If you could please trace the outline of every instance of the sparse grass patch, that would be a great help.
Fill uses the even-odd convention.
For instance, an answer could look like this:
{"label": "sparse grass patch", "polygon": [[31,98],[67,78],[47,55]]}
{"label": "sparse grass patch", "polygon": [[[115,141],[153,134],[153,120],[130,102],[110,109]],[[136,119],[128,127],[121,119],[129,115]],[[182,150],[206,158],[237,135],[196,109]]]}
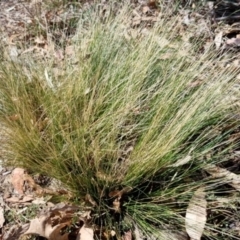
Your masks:
{"label": "sparse grass patch", "polygon": [[[58,1],[52,0],[50,1],[44,1],[31,3],[29,7],[26,7],[26,11],[29,18],[29,22],[26,26],[26,30],[24,36],[24,41],[25,47],[29,47],[29,43],[34,44],[38,46],[42,46],[50,44],[51,41],[53,47],[53,44],[55,48],[64,47],[63,44],[66,43],[70,36],[74,35],[77,26],[79,14],[81,10],[83,4],[76,0],[69,1],[65,0]],[[49,48],[44,50],[48,50],[52,47],[48,47]]]}
{"label": "sparse grass patch", "polygon": [[15,222],[16,224],[29,222],[32,219],[36,216],[39,210],[39,206],[35,204],[32,204],[32,205],[25,209],[17,209],[19,210],[12,208],[5,211],[5,218],[6,222]]}
{"label": "sparse grass patch", "polygon": [[[239,69],[221,67],[222,58],[209,49],[204,53],[196,55],[193,49],[197,42],[191,44],[177,37],[180,26],[177,17],[170,20],[161,17],[151,31],[144,27],[135,29],[129,25],[130,13],[125,9],[119,9],[117,16],[113,16],[110,11],[108,15],[101,16],[95,8],[82,13],[77,32],[73,39],[75,49],[74,64],[69,59],[65,59],[64,72],[63,76],[54,77],[52,62],[33,62],[26,67],[3,60],[0,65],[0,92],[1,120],[7,128],[7,139],[5,147],[8,151],[8,164],[22,166],[33,172],[41,173],[58,179],[81,200],[85,200],[86,204],[91,206],[94,223],[106,228],[117,228],[120,233],[125,226],[133,228],[137,225],[145,235],[167,239],[165,230],[183,231],[186,208],[193,194],[198,188],[203,187],[212,192],[217,184],[204,172],[208,164],[219,164],[228,150],[236,147],[236,142],[232,142],[229,136],[237,130],[239,120],[234,117],[234,108],[232,102],[227,99],[235,83]],[[204,235],[214,239],[213,223],[208,223]],[[184,164],[180,160],[188,158]]]}

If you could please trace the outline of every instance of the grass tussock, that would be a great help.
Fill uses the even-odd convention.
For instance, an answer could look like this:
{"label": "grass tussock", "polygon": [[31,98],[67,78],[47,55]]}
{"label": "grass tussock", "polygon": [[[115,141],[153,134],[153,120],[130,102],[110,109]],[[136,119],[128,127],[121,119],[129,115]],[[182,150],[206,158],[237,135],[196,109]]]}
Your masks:
{"label": "grass tussock", "polygon": [[[158,236],[163,239],[167,239],[162,230],[170,229],[179,230],[184,227],[184,213],[194,191],[200,187],[205,187],[213,192],[215,186],[203,172],[208,163],[219,163],[227,150],[234,147],[228,136],[235,131],[237,124],[233,118],[234,108],[226,97],[231,92],[236,80],[237,70],[220,66],[222,59],[213,53],[211,49],[195,54],[199,42],[189,44],[177,35],[180,25],[177,17],[169,21],[161,17],[151,30],[144,27],[130,28],[128,10],[121,11],[114,17],[110,14],[104,17],[100,16],[98,11],[94,9],[82,13],[77,32],[72,41],[76,53],[63,63],[63,75],[55,77],[53,70],[57,68],[52,61],[38,62],[30,61],[20,64],[3,61],[0,65],[0,89],[1,121],[5,127],[7,139],[4,147],[7,151],[7,164],[22,166],[33,172],[41,173],[58,179],[73,192],[79,199],[94,200],[95,219],[97,223],[109,226],[119,219],[129,223],[128,227],[134,223],[146,234]],[[114,192],[121,195],[120,209],[114,206]],[[178,161],[190,156],[189,161],[182,166]],[[209,224],[205,234],[211,236],[212,225]]]}

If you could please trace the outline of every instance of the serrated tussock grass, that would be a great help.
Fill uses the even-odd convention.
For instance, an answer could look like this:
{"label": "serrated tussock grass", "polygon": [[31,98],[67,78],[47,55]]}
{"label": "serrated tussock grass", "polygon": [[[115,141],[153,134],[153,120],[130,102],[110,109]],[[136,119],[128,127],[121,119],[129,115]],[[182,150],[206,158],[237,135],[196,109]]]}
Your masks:
{"label": "serrated tussock grass", "polygon": [[[234,86],[238,70],[230,67],[222,67],[223,59],[215,54],[213,48],[197,53],[193,52],[199,42],[189,43],[183,40],[178,33],[182,26],[177,17],[172,17],[171,21],[160,17],[154,28],[148,29],[144,26],[132,28],[130,22],[130,10],[121,10],[113,17],[110,10],[108,16],[102,17],[95,8],[82,13],[77,32],[72,41],[75,52],[70,58],[66,58],[62,67],[63,73],[56,77],[53,70],[57,68],[52,59],[41,62],[33,59],[21,64],[4,61],[0,63],[0,87],[1,121],[4,126],[6,138],[4,147],[7,152],[7,164],[25,167],[31,171],[44,174],[58,179],[77,197],[91,203],[96,221],[99,225],[108,226],[119,220],[131,223],[128,227],[138,226],[145,234],[163,239],[167,239],[165,230],[174,231],[184,229],[184,217],[188,203],[194,191],[200,187],[205,187],[213,191],[216,182],[210,180],[204,169],[210,163],[218,163],[224,160],[223,155],[235,146],[228,137],[237,127],[237,119],[234,120],[234,105],[226,99]],[[214,237],[213,226],[208,222],[205,235]],[[190,156],[189,160],[185,165],[178,164],[180,160]],[[122,198],[114,203],[116,196]]]}

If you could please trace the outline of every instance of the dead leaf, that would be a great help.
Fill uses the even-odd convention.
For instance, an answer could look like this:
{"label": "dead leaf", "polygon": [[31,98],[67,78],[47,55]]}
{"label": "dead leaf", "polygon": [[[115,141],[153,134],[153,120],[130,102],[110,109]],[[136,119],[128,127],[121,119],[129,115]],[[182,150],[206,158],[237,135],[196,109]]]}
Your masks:
{"label": "dead leaf", "polygon": [[[62,205],[64,206],[60,205],[56,206],[56,207],[47,213],[44,214],[39,217],[32,220],[28,229],[24,234],[24,235],[31,234],[39,235],[46,238],[50,240],[68,240],[69,234],[72,232],[66,231],[65,232],[66,227],[70,229],[72,219],[77,208],[73,206],[68,206],[64,204]],[[76,237],[79,231],[80,230],[75,228],[75,232],[77,230]]]}
{"label": "dead leaf", "polygon": [[29,195],[25,196],[24,195],[23,199],[19,200],[22,202],[29,202],[33,200],[35,198],[33,196]]}
{"label": "dead leaf", "polygon": [[0,230],[2,228],[5,221],[4,214],[4,210],[1,206],[0,209]]}
{"label": "dead leaf", "polygon": [[137,240],[141,240],[145,239],[143,234],[140,230],[137,225],[134,225],[134,231],[135,239]]}
{"label": "dead leaf", "polygon": [[[30,190],[40,196],[44,194],[56,195],[57,194],[68,194],[68,192],[64,190],[61,190],[61,189],[57,191],[45,188],[43,188],[39,185],[35,183],[34,179],[28,174],[26,173],[24,169],[18,168],[17,168],[13,170],[11,176],[11,180],[10,180],[12,184],[14,189],[18,194],[23,195],[26,190]],[[9,200],[12,201],[16,201],[14,200]],[[49,119],[45,120],[48,121],[48,120]]]}
{"label": "dead leaf", "polygon": [[183,18],[183,23],[188,26],[190,24],[190,20],[188,14],[186,14]]}
{"label": "dead leaf", "polygon": [[190,201],[186,212],[185,221],[186,232],[187,232],[191,240],[200,240],[205,226],[207,211],[206,213],[207,202],[205,198],[206,193],[204,192],[204,188],[199,188],[194,194],[191,200]]}
{"label": "dead leaf", "polygon": [[110,231],[110,236],[112,237],[116,236],[116,232],[113,230]]}
{"label": "dead leaf", "polygon": [[126,187],[121,190],[115,190],[111,191],[108,195],[110,195],[108,196],[112,198],[117,197],[121,198],[122,196],[123,195],[128,193],[133,189],[130,187]]}
{"label": "dead leaf", "polygon": [[29,228],[24,234],[24,235],[29,234],[34,234],[39,235],[43,237],[49,238],[50,234],[54,231],[54,229],[51,225],[51,223],[48,215],[44,215],[37,218],[31,220]]}
{"label": "dead leaf", "polygon": [[158,7],[158,1],[154,0],[149,0],[147,4],[151,9],[157,9]]}
{"label": "dead leaf", "polygon": [[24,203],[31,202],[34,198],[34,197],[30,195],[26,195],[28,196],[23,196],[25,197],[21,198],[14,196],[11,197],[6,199],[5,201],[7,202],[14,203]]}
{"label": "dead leaf", "polygon": [[4,231],[3,240],[8,240],[21,239],[21,234],[22,236],[23,232],[25,232],[29,225],[30,224],[18,225],[20,224],[15,224],[9,228],[5,233]]}
{"label": "dead leaf", "polygon": [[142,11],[144,14],[148,13],[150,11],[150,7],[148,6],[143,6]]}
{"label": "dead leaf", "polygon": [[31,202],[34,204],[38,205],[45,204],[47,201],[43,198],[45,197],[39,197],[41,198],[36,198]]}
{"label": "dead leaf", "polygon": [[52,240],[69,240],[69,232],[62,233],[62,231],[65,227],[70,225],[70,223],[63,223],[61,224],[60,224],[53,228],[53,230],[49,236],[49,238],[47,239]]}
{"label": "dead leaf", "polygon": [[34,41],[36,44],[41,45],[46,43],[46,41],[42,35],[38,36],[37,36]]}
{"label": "dead leaf", "polygon": [[28,186],[28,188],[32,190],[30,191],[34,191],[37,193],[35,194],[42,195],[43,193],[47,193],[47,189],[43,189],[42,187],[35,183],[34,179],[28,174],[26,172],[24,175],[24,181],[27,188]]}
{"label": "dead leaf", "polygon": [[240,46],[240,39],[238,38],[230,38],[232,39],[228,39],[226,42],[227,45],[230,46],[236,47]]}
{"label": "dead leaf", "polygon": [[115,200],[114,198],[113,204],[113,208],[116,213],[120,213],[121,211],[121,207],[120,198],[116,198]]}
{"label": "dead leaf", "polygon": [[123,238],[122,236],[122,240],[132,240],[132,231],[130,230],[126,232],[124,232]]}
{"label": "dead leaf", "polygon": [[240,63],[239,59],[237,59],[233,61],[233,66],[237,68],[239,67],[239,63]]}
{"label": "dead leaf", "polygon": [[90,194],[86,194],[85,199],[85,201],[89,203],[94,207],[98,206],[97,205],[96,201],[92,198]]}
{"label": "dead leaf", "polygon": [[5,204],[4,200],[2,196],[0,196],[0,206],[3,207],[5,206]]}
{"label": "dead leaf", "polygon": [[183,165],[189,162],[192,158],[190,155],[187,155],[187,156],[181,159],[180,159],[175,163],[170,165],[169,167],[178,167]]}
{"label": "dead leaf", "polygon": [[19,198],[15,196],[8,198],[5,199],[6,202],[17,203],[19,202]]}
{"label": "dead leaf", "polygon": [[133,189],[130,187],[126,187],[121,190],[115,190],[111,191],[108,195],[110,196],[108,197],[114,198],[112,207],[113,209],[116,213],[120,213],[121,211],[121,204],[120,199],[121,201],[122,196],[127,194]]}
{"label": "dead leaf", "polygon": [[92,228],[87,228],[85,225],[85,223],[81,228],[78,235],[77,236],[76,240],[93,240],[94,238],[94,232]]}
{"label": "dead leaf", "polygon": [[24,180],[25,170],[21,168],[16,168],[12,171],[11,178],[11,182],[15,191],[19,194],[23,194],[24,192]]}
{"label": "dead leaf", "polygon": [[213,165],[209,165],[204,169],[214,178],[221,178],[221,179],[223,182],[228,184],[237,190],[240,191],[240,175],[238,175],[227,170],[219,167],[215,165],[211,164]]}
{"label": "dead leaf", "polygon": [[222,31],[218,33],[215,37],[214,41],[217,51],[219,49],[222,43],[223,32]]}

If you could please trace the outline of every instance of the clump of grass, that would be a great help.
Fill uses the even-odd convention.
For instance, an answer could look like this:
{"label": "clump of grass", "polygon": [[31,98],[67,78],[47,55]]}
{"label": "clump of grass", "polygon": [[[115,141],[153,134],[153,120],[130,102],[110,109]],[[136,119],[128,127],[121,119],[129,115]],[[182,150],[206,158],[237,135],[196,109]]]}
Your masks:
{"label": "clump of grass", "polygon": [[[69,58],[65,60],[64,75],[54,78],[52,60],[46,63],[34,62],[25,66],[7,62],[1,62],[0,78],[1,120],[6,129],[7,139],[5,147],[8,151],[7,164],[22,166],[33,172],[41,173],[58,179],[80,199],[85,199],[92,207],[94,222],[102,226],[110,227],[116,223],[129,221],[131,226],[138,226],[146,235],[164,238],[163,230],[168,229],[181,230],[184,225],[184,216],[189,200],[196,189],[203,186],[212,191],[214,185],[203,172],[208,163],[220,163],[222,157],[229,148],[235,145],[229,141],[229,135],[237,129],[237,121],[232,119],[234,107],[224,99],[233,87],[238,70],[223,67],[218,63],[223,60],[210,50],[196,56],[193,51],[194,47],[177,36],[180,24],[177,17],[169,21],[161,17],[154,27],[149,30],[141,26],[137,29],[131,28],[129,10],[119,10],[118,16],[107,15],[101,16],[96,8],[82,13],[76,35],[72,41],[75,48],[74,65]],[[191,156],[191,160],[184,165],[175,164],[187,156]],[[209,225],[205,234],[211,236],[212,225]],[[227,128],[226,124],[231,124],[231,128]]]}

